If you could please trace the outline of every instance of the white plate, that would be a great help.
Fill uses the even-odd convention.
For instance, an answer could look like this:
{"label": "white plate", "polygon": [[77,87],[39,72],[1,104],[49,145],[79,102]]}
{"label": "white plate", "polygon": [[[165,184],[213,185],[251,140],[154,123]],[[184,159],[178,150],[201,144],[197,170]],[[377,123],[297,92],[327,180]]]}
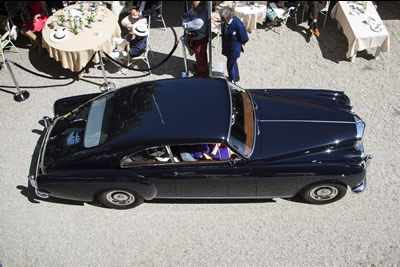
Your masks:
{"label": "white plate", "polygon": [[65,36],[62,38],[56,38],[55,35],[56,32],[54,31],[50,33],[50,40],[53,42],[62,42],[69,39],[71,32],[70,34],[69,30],[65,30]]}
{"label": "white plate", "polygon": [[370,25],[371,30],[376,31],[374,32],[379,32],[383,30],[383,26],[384,27],[382,23],[377,24],[373,23]]}
{"label": "white plate", "polygon": [[82,14],[82,12],[80,10],[76,9],[72,9],[70,10],[72,17],[76,17],[80,18],[78,17],[83,17]]}

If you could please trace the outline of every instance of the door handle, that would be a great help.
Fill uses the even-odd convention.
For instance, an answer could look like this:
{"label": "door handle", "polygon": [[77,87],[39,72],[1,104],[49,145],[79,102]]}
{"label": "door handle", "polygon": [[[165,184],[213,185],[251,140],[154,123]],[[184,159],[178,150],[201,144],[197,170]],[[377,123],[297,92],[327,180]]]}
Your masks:
{"label": "door handle", "polygon": [[195,172],[173,172],[173,175],[176,176],[183,176],[195,174]]}

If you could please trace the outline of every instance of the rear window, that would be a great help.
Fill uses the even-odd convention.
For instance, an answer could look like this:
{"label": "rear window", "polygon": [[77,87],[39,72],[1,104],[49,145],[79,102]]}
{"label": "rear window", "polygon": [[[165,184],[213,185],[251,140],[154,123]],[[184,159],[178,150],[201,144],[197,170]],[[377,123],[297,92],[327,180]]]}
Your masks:
{"label": "rear window", "polygon": [[245,90],[238,87],[234,85],[229,83],[231,91],[232,101],[232,109],[231,128],[230,135],[228,141],[231,145],[237,149],[243,156],[248,157],[250,156],[253,150],[255,135],[255,118],[253,108],[252,101],[249,95]]}

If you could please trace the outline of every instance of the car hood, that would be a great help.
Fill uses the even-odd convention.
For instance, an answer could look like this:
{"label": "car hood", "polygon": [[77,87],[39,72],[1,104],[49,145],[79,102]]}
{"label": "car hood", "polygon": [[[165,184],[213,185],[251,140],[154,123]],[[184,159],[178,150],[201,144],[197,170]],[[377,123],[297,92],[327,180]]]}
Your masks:
{"label": "car hood", "polygon": [[290,95],[253,90],[251,94],[256,107],[257,121],[259,133],[256,139],[255,157],[269,158],[270,157],[280,157],[295,153],[323,149],[332,145],[336,145],[355,141],[357,137],[356,117],[352,113],[344,111],[348,106],[347,103],[329,102],[326,98],[320,101],[313,97],[301,98]]}
{"label": "car hood", "polygon": [[81,120],[77,119],[75,120],[67,118],[56,118],[52,123],[48,130],[47,139],[45,140],[44,149],[42,157],[42,167],[45,171],[45,169],[54,167],[58,160],[75,154],[80,151],[84,150],[83,142],[84,132],[86,124],[85,120]]}

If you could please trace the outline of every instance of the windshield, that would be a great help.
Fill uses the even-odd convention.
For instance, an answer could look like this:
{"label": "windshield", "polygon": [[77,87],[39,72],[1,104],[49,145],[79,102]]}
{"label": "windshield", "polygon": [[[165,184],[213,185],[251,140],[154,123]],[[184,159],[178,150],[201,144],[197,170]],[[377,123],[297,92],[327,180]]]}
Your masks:
{"label": "windshield", "polygon": [[255,119],[253,110],[252,101],[249,95],[245,90],[238,87],[228,82],[231,90],[232,102],[232,109],[231,128],[230,135],[228,141],[231,145],[237,149],[240,153],[246,157],[249,157],[252,152],[254,144],[255,132]]}
{"label": "windshield", "polygon": [[132,129],[136,128],[142,125],[153,109],[155,92],[153,84],[140,84],[142,85],[123,89],[123,88],[105,95],[93,101],[91,105],[84,136],[84,146],[88,148],[97,146],[113,140],[118,137],[125,135]]}

